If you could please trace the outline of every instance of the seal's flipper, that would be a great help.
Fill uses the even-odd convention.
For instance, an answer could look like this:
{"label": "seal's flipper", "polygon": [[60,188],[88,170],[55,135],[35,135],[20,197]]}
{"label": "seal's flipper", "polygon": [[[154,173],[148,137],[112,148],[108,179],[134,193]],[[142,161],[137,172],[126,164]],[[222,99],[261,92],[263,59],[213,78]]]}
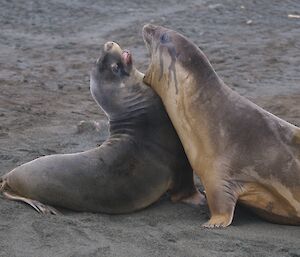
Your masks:
{"label": "seal's flipper", "polygon": [[209,221],[203,224],[202,227],[207,228],[223,228],[228,226],[232,223],[234,212],[235,207],[238,199],[238,195],[237,190],[234,190],[234,185],[222,180],[222,183],[216,183],[216,181],[206,181],[205,185],[206,191],[206,195],[209,208],[211,213],[211,217]]}
{"label": "seal's flipper", "polygon": [[300,145],[300,129],[297,129],[296,133],[295,134],[294,139],[296,144]]}
{"label": "seal's flipper", "polygon": [[187,195],[182,193],[183,192],[173,193],[171,196],[171,201],[175,203],[178,202],[180,202],[195,206],[201,205],[205,205],[207,203],[204,195],[196,189],[195,192],[191,193]]}
{"label": "seal's flipper", "polygon": [[[4,188],[3,193],[4,197],[5,197],[10,200],[19,201],[23,202],[29,205],[33,208],[39,213],[46,214],[51,214],[55,215],[60,214],[55,208],[43,204],[38,201],[27,198],[20,196],[19,196],[14,193],[7,191],[6,192]],[[1,190],[3,186],[4,185],[2,185]]]}

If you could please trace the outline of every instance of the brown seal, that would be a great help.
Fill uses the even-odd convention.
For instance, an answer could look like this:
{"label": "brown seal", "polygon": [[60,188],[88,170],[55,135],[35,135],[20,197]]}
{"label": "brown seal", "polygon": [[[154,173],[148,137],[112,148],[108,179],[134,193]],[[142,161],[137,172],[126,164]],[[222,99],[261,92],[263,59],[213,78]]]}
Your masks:
{"label": "brown seal", "polygon": [[180,141],[167,115],[159,98],[150,88],[143,84],[142,80],[144,75],[133,67],[130,51],[124,51],[115,43],[109,42],[104,45],[103,53],[96,63],[91,73],[91,93],[96,101],[108,116],[110,124],[110,136],[100,147],[83,152],[71,154],[61,154],[45,156],[19,166],[1,178],[3,195],[10,199],[22,201],[28,203],[38,211],[44,213],[57,213],[51,206],[56,206],[81,211],[112,213],[122,213],[131,212],[145,207],[153,203],[169,190],[174,201],[182,201],[196,204],[201,202],[204,198],[194,186],[193,177],[193,172]]}
{"label": "brown seal", "polygon": [[207,227],[225,227],[232,223],[235,206],[237,201],[250,207],[267,220],[278,223],[291,224],[300,224],[300,129],[293,125],[275,116],[251,102],[232,90],[219,78],[206,57],[200,49],[179,33],[160,26],[146,25],[143,29],[144,40],[150,52],[151,60],[149,68],[145,76],[144,82],[152,87],[160,96],[184,147],[185,151],[194,170],[199,176],[204,186],[211,215],[210,220],[203,225]]}

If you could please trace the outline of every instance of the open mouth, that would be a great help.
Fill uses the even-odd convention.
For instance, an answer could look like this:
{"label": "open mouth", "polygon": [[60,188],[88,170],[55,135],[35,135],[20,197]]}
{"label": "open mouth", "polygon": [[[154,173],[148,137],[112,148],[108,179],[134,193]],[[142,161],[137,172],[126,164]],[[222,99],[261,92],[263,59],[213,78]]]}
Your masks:
{"label": "open mouth", "polygon": [[131,54],[129,50],[123,50],[122,53],[122,60],[125,65],[131,65],[132,63],[132,58]]}

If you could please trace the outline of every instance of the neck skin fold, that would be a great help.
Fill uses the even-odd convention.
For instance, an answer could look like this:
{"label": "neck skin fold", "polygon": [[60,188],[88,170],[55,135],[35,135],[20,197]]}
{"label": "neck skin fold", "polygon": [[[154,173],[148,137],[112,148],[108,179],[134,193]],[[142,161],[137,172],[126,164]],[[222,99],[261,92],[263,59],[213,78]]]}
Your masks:
{"label": "neck skin fold", "polygon": [[121,112],[109,117],[110,127],[110,134],[113,135],[128,134],[126,135],[136,134],[138,130],[143,129],[143,124],[146,124],[148,119],[147,114],[153,104],[150,96],[146,91],[145,87],[142,86],[144,74],[133,68],[131,72],[129,77],[123,80],[124,85],[124,91],[120,93],[122,96],[122,104],[123,108]]}

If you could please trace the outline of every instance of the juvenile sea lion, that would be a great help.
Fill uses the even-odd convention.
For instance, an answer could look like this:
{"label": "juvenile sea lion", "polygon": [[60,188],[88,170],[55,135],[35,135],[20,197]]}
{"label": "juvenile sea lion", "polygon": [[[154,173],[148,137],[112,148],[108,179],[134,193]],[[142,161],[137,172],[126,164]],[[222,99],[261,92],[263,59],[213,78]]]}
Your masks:
{"label": "juvenile sea lion", "polygon": [[133,67],[130,51],[124,51],[115,43],[109,42],[104,45],[103,52],[92,70],[90,86],[93,97],[107,115],[110,123],[110,137],[99,147],[83,152],[71,154],[61,154],[45,156],[19,166],[1,178],[2,192],[9,199],[22,201],[28,203],[38,211],[44,213],[57,213],[51,206],[56,206],[78,211],[113,213],[128,213],[146,207],[160,198],[167,190],[171,190],[172,200],[199,204],[204,198],[194,186],[192,170],[180,141],[168,117],[158,96],[142,82],[143,74]]}
{"label": "juvenile sea lion", "polygon": [[211,217],[203,226],[208,227],[225,227],[231,224],[237,201],[251,207],[261,216],[270,221],[285,224],[300,224],[300,128],[293,125],[277,117],[256,105],[232,90],[219,78],[206,57],[200,49],[181,34],[163,27],[149,24],[143,27],[143,36],[151,56],[151,61],[143,81],[152,87],[161,98],[172,122],[180,138],[193,169],[199,176],[205,189]]}

